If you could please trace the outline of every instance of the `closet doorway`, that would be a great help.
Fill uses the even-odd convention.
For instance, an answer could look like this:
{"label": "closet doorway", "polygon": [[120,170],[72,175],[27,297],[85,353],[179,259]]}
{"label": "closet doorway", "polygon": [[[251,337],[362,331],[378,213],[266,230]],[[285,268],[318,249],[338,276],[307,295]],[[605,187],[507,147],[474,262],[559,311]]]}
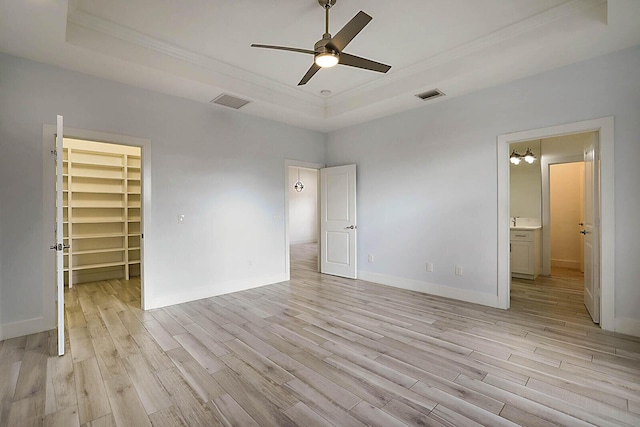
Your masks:
{"label": "closet doorway", "polygon": [[[123,289],[134,289],[131,300],[132,305],[145,309],[147,298],[151,290],[145,283],[145,236],[149,230],[149,221],[151,201],[151,140],[143,138],[68,127],[64,128],[62,155],[63,223],[64,244],[70,247],[64,250],[64,277],[65,287],[73,288],[80,283],[110,280]],[[56,176],[53,147],[56,136],[56,126],[43,124],[43,168],[44,188],[48,190],[43,193],[43,260],[43,301],[46,308],[45,319],[55,325],[55,305],[50,306],[52,285],[55,281],[56,273],[55,263],[50,249],[51,231],[55,229],[55,216],[51,214],[55,210]]]}
{"label": "closet doorway", "polygon": [[64,256],[64,283],[70,288],[76,284],[117,279],[129,280],[140,277],[141,267],[141,148],[137,147],[69,138],[63,138],[63,203],[64,241],[69,247]]}

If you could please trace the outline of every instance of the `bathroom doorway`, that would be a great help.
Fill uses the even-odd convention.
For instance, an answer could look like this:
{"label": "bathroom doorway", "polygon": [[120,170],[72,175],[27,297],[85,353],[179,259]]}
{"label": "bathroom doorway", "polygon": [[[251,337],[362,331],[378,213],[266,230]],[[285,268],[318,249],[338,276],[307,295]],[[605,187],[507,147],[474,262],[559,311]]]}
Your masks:
{"label": "bathroom doorway", "polygon": [[[567,161],[555,162],[560,157],[567,157],[570,153],[560,152],[545,159],[545,140],[551,140],[554,146],[562,147],[557,139],[580,134],[591,134],[591,142],[582,148],[581,152],[585,166],[585,183],[589,182],[589,187],[585,186],[585,205],[590,207],[585,210],[585,227],[582,231],[587,237],[585,241],[585,255],[588,246],[592,264],[588,267],[585,256],[584,304],[592,315],[594,321],[607,330],[614,329],[615,276],[614,271],[615,260],[613,248],[615,240],[614,225],[614,215],[612,199],[614,193],[613,176],[613,118],[603,118],[538,129],[511,133],[498,136],[498,301],[500,307],[508,309],[511,305],[512,279],[510,253],[511,246],[510,213],[510,162],[511,144],[526,141],[541,140],[540,162],[542,169],[542,239],[545,246],[542,261],[540,275],[543,279],[551,271],[550,244],[549,182],[548,170],[551,163],[568,163]],[[513,279],[513,290],[517,291],[517,282],[522,279]],[[593,287],[587,293],[587,282],[593,283]],[[548,261],[544,261],[548,254]]]}

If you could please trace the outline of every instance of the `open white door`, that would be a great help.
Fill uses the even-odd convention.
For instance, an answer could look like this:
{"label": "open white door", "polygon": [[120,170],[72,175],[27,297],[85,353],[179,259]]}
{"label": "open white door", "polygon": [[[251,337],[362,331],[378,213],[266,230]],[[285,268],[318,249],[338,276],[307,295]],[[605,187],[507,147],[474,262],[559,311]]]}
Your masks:
{"label": "open white door", "polygon": [[599,166],[598,151],[596,147],[598,137],[595,133],[593,138],[584,151],[584,228],[580,233],[584,235],[584,303],[592,318],[595,323],[600,323],[600,291],[599,256]]}
{"label": "open white door", "polygon": [[322,273],[356,279],[357,275],[357,235],[356,212],[356,165],[340,166],[320,169],[321,195],[321,216],[320,220],[321,248],[321,257],[320,268]]}
{"label": "open white door", "polygon": [[65,346],[64,323],[64,250],[69,247],[63,240],[64,233],[63,210],[63,195],[64,191],[63,184],[63,116],[57,115],[57,129],[56,133],[54,157],[56,165],[55,208],[55,244],[50,247],[55,251],[56,261],[57,319],[58,355],[63,355]]}

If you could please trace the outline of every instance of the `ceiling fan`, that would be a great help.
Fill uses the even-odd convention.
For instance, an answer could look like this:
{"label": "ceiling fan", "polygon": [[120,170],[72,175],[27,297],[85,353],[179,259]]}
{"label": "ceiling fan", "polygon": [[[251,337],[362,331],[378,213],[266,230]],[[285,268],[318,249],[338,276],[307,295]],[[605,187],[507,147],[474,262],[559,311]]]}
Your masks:
{"label": "ceiling fan", "polygon": [[252,44],[253,47],[289,51],[314,55],[314,62],[297,86],[304,85],[318,72],[320,68],[327,68],[332,67],[338,64],[365,69],[378,72],[385,73],[391,68],[391,66],[346,53],[343,50],[355,37],[373,18],[361,10],[357,13],[333,38],[329,32],[329,10],[336,2],[336,0],[318,0],[318,2],[325,10],[325,32],[322,37],[322,39],[315,43],[314,50],[259,44]]}

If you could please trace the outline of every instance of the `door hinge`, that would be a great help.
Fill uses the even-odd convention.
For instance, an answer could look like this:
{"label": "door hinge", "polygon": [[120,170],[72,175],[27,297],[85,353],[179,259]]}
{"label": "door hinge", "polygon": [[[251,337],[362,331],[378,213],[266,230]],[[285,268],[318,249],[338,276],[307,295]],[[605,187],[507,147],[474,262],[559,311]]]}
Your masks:
{"label": "door hinge", "polygon": [[53,155],[55,160],[57,160],[57,150],[53,149],[55,150],[51,150],[51,154]]}

